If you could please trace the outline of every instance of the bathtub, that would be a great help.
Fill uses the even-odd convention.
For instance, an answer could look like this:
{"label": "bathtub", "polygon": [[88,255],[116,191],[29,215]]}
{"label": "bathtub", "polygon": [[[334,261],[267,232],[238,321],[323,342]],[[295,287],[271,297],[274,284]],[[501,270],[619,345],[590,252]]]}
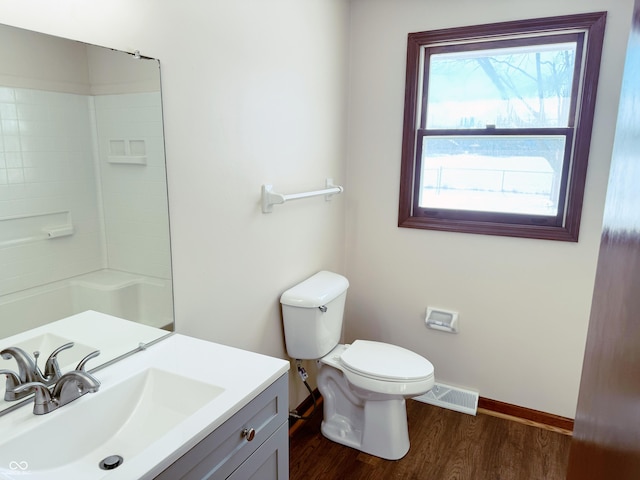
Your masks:
{"label": "bathtub", "polygon": [[171,281],[109,269],[105,269],[32,288],[0,297],[0,338],[5,337],[89,310],[96,311],[159,328],[166,328],[173,324],[173,301]]}

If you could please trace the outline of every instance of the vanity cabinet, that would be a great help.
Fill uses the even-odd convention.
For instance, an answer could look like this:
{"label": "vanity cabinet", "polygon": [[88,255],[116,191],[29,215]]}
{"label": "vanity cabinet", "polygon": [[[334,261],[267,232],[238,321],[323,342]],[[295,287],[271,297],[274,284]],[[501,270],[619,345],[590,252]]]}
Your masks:
{"label": "vanity cabinet", "polygon": [[287,374],[278,379],[249,403],[160,474],[155,480],[218,480],[222,479],[237,480],[287,480],[289,475],[288,402],[288,391]]}

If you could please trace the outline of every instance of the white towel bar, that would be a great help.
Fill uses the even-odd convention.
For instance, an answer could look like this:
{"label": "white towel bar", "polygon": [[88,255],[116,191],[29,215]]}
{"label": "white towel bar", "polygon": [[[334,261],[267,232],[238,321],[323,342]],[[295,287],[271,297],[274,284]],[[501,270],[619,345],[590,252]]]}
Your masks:
{"label": "white towel bar", "polygon": [[286,201],[317,196],[325,195],[325,200],[330,200],[332,195],[342,193],[344,190],[342,186],[333,185],[333,179],[327,177],[326,182],[326,189],[290,194],[281,194],[273,192],[273,185],[262,185],[262,213],[271,213],[273,209],[273,205],[285,203]]}

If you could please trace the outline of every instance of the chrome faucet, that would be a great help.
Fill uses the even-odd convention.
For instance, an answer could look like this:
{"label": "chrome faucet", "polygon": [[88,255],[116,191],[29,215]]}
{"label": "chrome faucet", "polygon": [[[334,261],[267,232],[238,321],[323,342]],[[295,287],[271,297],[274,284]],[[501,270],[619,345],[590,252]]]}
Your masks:
{"label": "chrome faucet", "polygon": [[13,390],[17,393],[30,392],[35,391],[34,407],[33,413],[37,415],[46,414],[73,401],[87,393],[92,393],[98,391],[100,383],[97,379],[83,369],[89,359],[99,355],[100,351],[95,351],[88,355],[80,362],[75,370],[66,373],[59,377],[54,387],[51,390],[46,384],[37,381],[24,383]]}
{"label": "chrome faucet", "polygon": [[61,376],[52,391],[44,384],[40,382],[31,382],[23,384],[14,390],[19,393],[25,391],[30,392],[35,390],[35,396],[33,413],[37,415],[46,414],[73,401],[87,393],[92,393],[97,391],[100,386],[100,382],[94,377],[88,373],[83,371],[71,371]]}
{"label": "chrome faucet", "polygon": [[33,360],[28,353],[19,347],[10,347],[0,351],[0,355],[5,359],[9,359],[14,358],[18,365],[18,372],[16,373],[9,370],[1,370],[0,374],[5,374],[7,377],[4,400],[9,401],[19,400],[29,395],[30,391],[24,391],[16,392],[16,387],[27,383],[36,382],[42,383],[48,386],[52,385],[60,378],[61,374],[60,368],[57,359],[58,354],[62,351],[73,347],[75,343],[71,342],[59,347],[53,351],[46,361],[44,374],[36,363],[41,352],[35,351]]}

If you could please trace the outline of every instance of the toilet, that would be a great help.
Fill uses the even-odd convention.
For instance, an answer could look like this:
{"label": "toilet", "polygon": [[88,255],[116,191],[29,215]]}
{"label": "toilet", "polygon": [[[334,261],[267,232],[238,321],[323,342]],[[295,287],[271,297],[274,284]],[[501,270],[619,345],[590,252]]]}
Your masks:
{"label": "toilet", "polygon": [[316,359],[318,366],[317,386],[324,399],[324,417],[321,428],[323,435],[333,441],[381,458],[395,460],[402,458],[410,450],[405,399],[426,393],[434,386],[434,367],[427,359],[402,347],[375,341],[357,340],[350,344],[340,344],[346,295],[349,284],[345,277],[328,271],[321,271],[281,294],[281,299],[287,354],[294,359]]}

